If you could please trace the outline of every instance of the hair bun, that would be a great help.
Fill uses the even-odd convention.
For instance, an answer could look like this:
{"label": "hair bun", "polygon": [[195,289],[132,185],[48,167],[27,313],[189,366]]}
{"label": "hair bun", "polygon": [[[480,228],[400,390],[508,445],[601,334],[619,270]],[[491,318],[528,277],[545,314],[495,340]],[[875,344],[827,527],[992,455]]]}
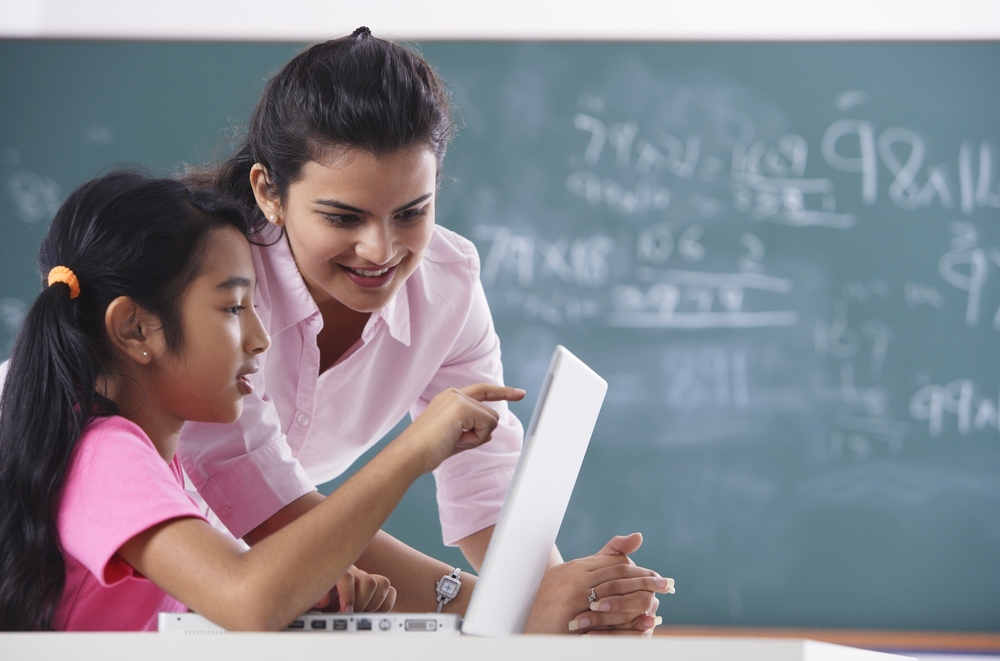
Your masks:
{"label": "hair bun", "polygon": [[351,37],[356,39],[365,38],[371,37],[371,32],[369,28],[365,26],[361,26],[352,33]]}

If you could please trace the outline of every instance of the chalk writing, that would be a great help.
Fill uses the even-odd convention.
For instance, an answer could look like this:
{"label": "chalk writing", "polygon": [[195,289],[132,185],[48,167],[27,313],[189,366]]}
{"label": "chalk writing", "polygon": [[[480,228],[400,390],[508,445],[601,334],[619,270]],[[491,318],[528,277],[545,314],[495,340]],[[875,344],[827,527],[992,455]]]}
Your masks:
{"label": "chalk writing", "polygon": [[529,288],[533,286],[537,277],[552,278],[583,287],[598,288],[607,282],[609,274],[607,259],[609,254],[614,248],[614,241],[608,237],[599,235],[587,238],[577,238],[571,242],[564,239],[549,241],[531,236],[513,233],[506,227],[484,225],[475,227],[474,238],[487,240],[491,242],[483,262],[481,277],[485,286],[491,286],[496,283],[502,271],[513,272],[520,287]]}
{"label": "chalk writing", "polygon": [[662,361],[662,371],[667,383],[665,395],[667,404],[675,409],[692,410],[704,408],[726,408],[747,409],[751,405],[747,374],[747,356],[745,350],[740,348],[711,347],[702,349],[671,349],[666,352]]}
{"label": "chalk writing", "polygon": [[968,436],[974,431],[978,432],[985,431],[992,427],[994,431],[999,431],[998,414],[1000,407],[1000,398],[986,397],[971,379],[957,379],[945,385],[929,384],[923,387],[912,396],[909,403],[909,412],[916,420],[927,421],[930,436],[936,438],[940,437],[949,416],[954,416],[956,430],[960,436]]}

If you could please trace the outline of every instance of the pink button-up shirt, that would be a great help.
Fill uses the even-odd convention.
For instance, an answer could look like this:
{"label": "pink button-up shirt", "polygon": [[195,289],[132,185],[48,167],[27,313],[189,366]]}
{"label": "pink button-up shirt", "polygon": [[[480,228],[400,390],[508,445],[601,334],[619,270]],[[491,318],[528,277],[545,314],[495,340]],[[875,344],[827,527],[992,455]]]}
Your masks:
{"label": "pink button-up shirt", "polygon": [[[259,357],[260,371],[251,377],[255,394],[246,397],[242,417],[233,424],[186,423],[183,429],[178,450],[185,471],[202,497],[236,538],[244,535],[287,504],[340,474],[379,440],[407,413],[416,418],[434,395],[449,387],[460,387],[479,382],[503,384],[499,342],[479,277],[479,259],[471,242],[438,225],[418,268],[387,307],[372,313],[359,341],[323,374],[319,374],[320,354],[316,339],[323,325],[322,317],[304,283],[285,239],[253,251],[258,280],[257,311],[272,339],[272,347]],[[503,402],[495,406],[502,417],[490,443],[448,459],[434,472],[444,540],[449,545],[496,522],[520,452],[523,431],[520,423]],[[270,244],[274,234],[259,241]]]}

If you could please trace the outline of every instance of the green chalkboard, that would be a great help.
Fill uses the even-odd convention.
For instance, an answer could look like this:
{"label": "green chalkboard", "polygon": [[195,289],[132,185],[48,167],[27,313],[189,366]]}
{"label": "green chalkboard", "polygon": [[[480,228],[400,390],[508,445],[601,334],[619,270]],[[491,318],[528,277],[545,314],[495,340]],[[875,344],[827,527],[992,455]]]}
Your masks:
{"label": "green chalkboard", "polygon": [[[667,622],[714,625],[999,631],[1000,627],[1000,430],[1000,44],[426,43],[420,47],[449,83],[464,125],[449,155],[438,221],[471,238],[480,250],[484,283],[503,345],[507,382],[536,390],[554,344],[563,343],[608,379],[611,388],[558,542],[567,557],[593,552],[613,534],[642,530],[646,541],[635,560],[676,578],[679,592],[661,601]],[[79,182],[120,161],[138,162],[163,172],[210,158],[240,124],[267,75],[297,49],[287,44],[116,43],[0,41],[0,255],[0,343],[8,348],[24,306],[38,290],[33,253],[55,206]],[[432,483],[423,480],[388,524],[392,533],[440,556]],[[531,394],[516,410],[526,418],[534,401]]]}

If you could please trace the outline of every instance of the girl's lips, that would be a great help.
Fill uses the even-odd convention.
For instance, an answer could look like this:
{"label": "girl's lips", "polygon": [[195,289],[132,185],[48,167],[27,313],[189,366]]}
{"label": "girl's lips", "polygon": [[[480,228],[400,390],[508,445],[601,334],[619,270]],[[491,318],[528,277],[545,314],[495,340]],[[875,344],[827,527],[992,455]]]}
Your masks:
{"label": "girl's lips", "polygon": [[237,377],[237,381],[239,389],[246,395],[252,394],[254,389],[252,384],[248,379],[247,375],[241,375]]}
{"label": "girl's lips", "polygon": [[[338,264],[349,279],[356,285],[363,288],[378,288],[383,287],[391,281],[396,269],[398,265],[390,266],[383,274],[375,276],[370,276],[362,275],[352,268]],[[369,269],[357,269],[367,271]]]}

